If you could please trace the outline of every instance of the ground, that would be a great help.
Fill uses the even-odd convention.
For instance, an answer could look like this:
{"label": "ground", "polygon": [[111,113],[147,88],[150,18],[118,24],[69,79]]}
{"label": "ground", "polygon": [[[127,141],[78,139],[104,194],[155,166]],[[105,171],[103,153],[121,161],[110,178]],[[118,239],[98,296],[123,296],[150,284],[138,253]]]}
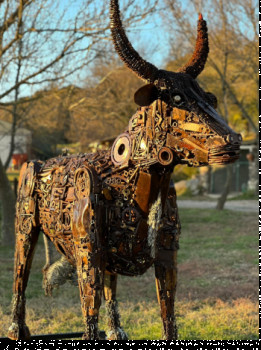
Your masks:
{"label": "ground", "polygon": [[[259,208],[257,200],[238,200],[234,199],[236,200],[230,200],[226,201],[225,205],[225,209],[236,211],[245,212],[249,212],[258,213]],[[202,198],[195,198],[197,199],[187,200],[189,199],[183,200],[179,200],[178,203],[179,208],[195,208],[208,209],[213,208],[213,210],[216,206],[216,200],[210,199],[210,198],[202,200]]]}
{"label": "ground", "polygon": [[[258,218],[256,213],[248,212],[237,212],[228,210],[218,211],[211,209],[196,209],[180,208],[182,228],[178,261],[178,280],[176,310],[179,329],[179,339],[213,339],[220,340],[233,339],[250,340],[258,339]],[[68,283],[56,290],[52,298],[44,296],[41,286],[41,269],[44,264],[43,243],[41,239],[36,252],[27,292],[27,318],[32,334],[40,334],[75,331],[79,332],[83,330],[78,289]],[[130,339],[161,339],[161,321],[157,303],[153,272],[152,267],[142,276],[132,278],[120,276],[118,292],[120,311],[122,315],[122,323]],[[1,276],[0,281],[0,337],[5,336],[10,322],[10,314],[11,290],[13,270],[13,250],[5,247],[0,247]],[[101,309],[100,329],[106,329],[104,304]]]}

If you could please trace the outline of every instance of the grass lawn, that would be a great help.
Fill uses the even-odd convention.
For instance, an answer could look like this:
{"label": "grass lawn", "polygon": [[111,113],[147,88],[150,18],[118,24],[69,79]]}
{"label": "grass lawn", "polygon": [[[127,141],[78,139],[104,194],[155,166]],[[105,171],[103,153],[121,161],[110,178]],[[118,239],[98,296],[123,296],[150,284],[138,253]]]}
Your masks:
{"label": "grass lawn", "polygon": [[[181,209],[180,213],[182,226],[178,264],[179,279],[177,293],[176,311],[179,330],[179,339],[254,340],[259,338],[258,333],[258,219],[256,214],[245,214],[226,210],[222,211],[191,209]],[[44,265],[43,242],[41,238],[36,252],[27,290],[27,322],[32,334],[41,334],[74,331],[83,331],[83,325],[78,292],[78,288],[67,283],[58,290],[54,290],[53,297],[45,297],[41,286],[42,280],[41,269]],[[161,321],[157,303],[153,272],[153,267],[142,276],[132,278],[119,276],[118,297],[122,323],[130,339],[142,340],[147,339],[161,339]],[[13,250],[5,247],[0,247],[0,336],[5,336],[10,323],[10,309],[13,269]],[[105,308],[103,304],[101,308],[100,329],[106,330]]]}

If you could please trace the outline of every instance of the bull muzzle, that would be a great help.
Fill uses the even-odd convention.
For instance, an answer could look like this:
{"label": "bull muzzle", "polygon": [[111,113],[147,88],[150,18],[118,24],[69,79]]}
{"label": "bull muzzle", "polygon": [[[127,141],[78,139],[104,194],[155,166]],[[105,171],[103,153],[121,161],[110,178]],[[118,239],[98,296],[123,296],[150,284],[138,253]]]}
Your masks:
{"label": "bull muzzle", "polygon": [[233,133],[225,136],[224,139],[227,143],[223,145],[215,147],[211,147],[209,150],[209,164],[212,165],[214,164],[221,165],[232,163],[236,161],[239,157],[240,153],[240,147],[242,140],[242,135]]}

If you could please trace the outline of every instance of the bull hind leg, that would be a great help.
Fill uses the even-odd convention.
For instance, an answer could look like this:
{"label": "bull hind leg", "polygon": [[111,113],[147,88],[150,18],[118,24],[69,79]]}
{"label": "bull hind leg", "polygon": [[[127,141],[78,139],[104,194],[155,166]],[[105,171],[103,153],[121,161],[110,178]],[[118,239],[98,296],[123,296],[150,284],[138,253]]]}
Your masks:
{"label": "bull hind leg", "polygon": [[108,336],[108,340],[128,340],[127,334],[122,330],[120,322],[120,316],[118,310],[118,304],[116,298],[117,276],[117,274],[113,274],[106,271],[104,279],[104,295],[106,302],[106,310],[108,319],[109,331]]}
{"label": "bull hind leg", "polygon": [[36,222],[36,196],[34,192],[34,187],[37,173],[41,167],[41,164],[36,162],[31,162],[29,163],[25,163],[21,169],[20,173],[18,189],[18,197],[16,207],[16,223],[15,227],[16,233],[16,243],[15,260],[14,273],[13,296],[12,323],[8,332],[8,337],[14,340],[21,339],[30,339],[30,333],[25,321],[25,291],[27,284],[35,248],[39,234],[39,229]]}
{"label": "bull hind leg", "polygon": [[38,239],[39,233],[39,229],[31,226],[28,222],[28,231],[17,229],[16,238],[15,265],[14,276],[12,310],[12,323],[8,331],[8,337],[13,340],[26,340],[30,338],[30,332],[25,322],[25,293],[35,248]]}

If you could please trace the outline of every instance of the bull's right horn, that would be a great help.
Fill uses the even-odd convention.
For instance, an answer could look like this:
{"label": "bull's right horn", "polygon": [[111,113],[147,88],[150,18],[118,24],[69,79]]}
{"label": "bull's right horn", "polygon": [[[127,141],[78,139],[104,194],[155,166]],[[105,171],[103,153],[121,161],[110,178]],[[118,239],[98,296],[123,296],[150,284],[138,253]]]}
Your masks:
{"label": "bull's right horn", "polygon": [[203,18],[202,14],[199,14],[197,34],[197,39],[195,49],[193,54],[188,63],[178,70],[178,72],[180,72],[188,74],[195,79],[203,70],[208,56],[209,51],[208,38],[208,31],[206,22]]}

